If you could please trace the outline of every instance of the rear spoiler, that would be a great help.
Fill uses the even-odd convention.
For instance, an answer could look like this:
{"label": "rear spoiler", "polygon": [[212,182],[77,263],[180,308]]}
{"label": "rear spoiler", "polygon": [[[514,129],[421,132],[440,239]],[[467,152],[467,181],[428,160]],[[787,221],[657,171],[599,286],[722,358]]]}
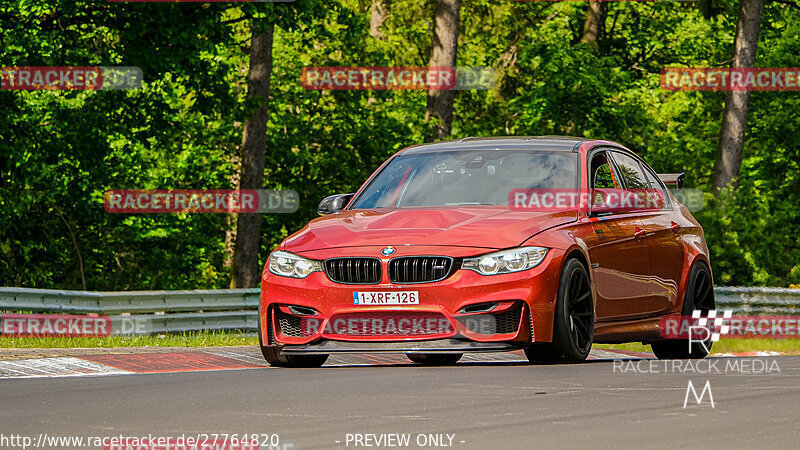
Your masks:
{"label": "rear spoiler", "polygon": [[685,173],[673,173],[669,174],[658,174],[658,176],[662,182],[670,187],[674,185],[677,191],[681,191],[683,188],[685,177]]}

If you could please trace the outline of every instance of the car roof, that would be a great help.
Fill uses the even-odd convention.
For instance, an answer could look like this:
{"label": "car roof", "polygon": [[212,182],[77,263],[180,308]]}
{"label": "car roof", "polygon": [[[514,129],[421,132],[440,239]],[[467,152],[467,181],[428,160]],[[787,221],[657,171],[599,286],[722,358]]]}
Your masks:
{"label": "car roof", "polygon": [[565,136],[506,136],[504,137],[469,137],[461,139],[414,145],[403,150],[400,154],[416,154],[458,150],[506,150],[517,149],[559,151],[571,152],[576,151],[581,144],[590,140],[585,138]]}

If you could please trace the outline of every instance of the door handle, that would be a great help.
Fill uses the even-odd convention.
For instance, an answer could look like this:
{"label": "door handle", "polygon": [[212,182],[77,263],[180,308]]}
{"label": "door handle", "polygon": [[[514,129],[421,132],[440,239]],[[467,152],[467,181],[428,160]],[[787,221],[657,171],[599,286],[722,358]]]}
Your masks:
{"label": "door handle", "polygon": [[671,224],[671,228],[672,230],[675,234],[679,234],[680,232],[682,227],[678,224],[676,222],[672,222]]}
{"label": "door handle", "polygon": [[634,233],[634,237],[638,240],[643,238],[646,237],[646,230],[637,227]]}

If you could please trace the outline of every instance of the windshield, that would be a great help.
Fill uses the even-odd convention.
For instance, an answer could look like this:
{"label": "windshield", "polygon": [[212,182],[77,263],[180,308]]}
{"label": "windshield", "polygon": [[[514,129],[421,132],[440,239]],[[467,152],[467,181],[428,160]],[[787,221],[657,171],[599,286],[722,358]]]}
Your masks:
{"label": "windshield", "polygon": [[577,189],[577,155],[569,152],[477,150],[455,151],[402,155],[395,158],[385,167],[358,198],[351,209],[479,205],[508,205],[510,192],[515,189]]}

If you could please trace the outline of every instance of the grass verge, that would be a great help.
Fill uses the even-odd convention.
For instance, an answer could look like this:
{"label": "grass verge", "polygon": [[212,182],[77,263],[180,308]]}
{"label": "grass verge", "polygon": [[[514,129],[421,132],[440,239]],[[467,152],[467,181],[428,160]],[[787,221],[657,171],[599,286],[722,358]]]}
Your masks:
{"label": "grass verge", "polygon": [[125,347],[204,347],[250,345],[258,345],[258,339],[255,333],[203,331],[205,332],[193,332],[156,335],[114,336],[95,338],[0,338],[0,348],[102,348]]}

